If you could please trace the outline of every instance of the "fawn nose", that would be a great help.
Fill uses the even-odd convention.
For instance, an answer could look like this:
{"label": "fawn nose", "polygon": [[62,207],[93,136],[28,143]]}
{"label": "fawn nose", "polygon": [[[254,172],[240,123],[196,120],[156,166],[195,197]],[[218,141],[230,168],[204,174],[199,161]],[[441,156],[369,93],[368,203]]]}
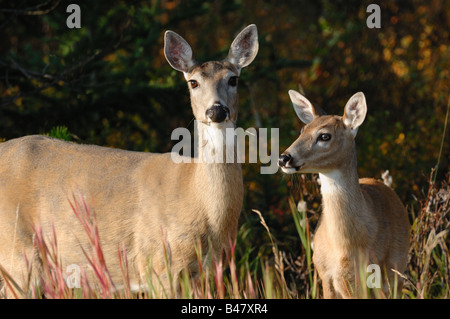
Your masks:
{"label": "fawn nose", "polygon": [[283,153],[279,158],[278,162],[278,166],[283,167],[285,167],[287,163],[291,161],[292,160],[292,156],[290,154],[286,153]]}
{"label": "fawn nose", "polygon": [[206,116],[213,122],[219,123],[224,121],[228,116],[229,118],[229,111],[228,107],[224,106],[216,101],[213,106],[206,110]]}

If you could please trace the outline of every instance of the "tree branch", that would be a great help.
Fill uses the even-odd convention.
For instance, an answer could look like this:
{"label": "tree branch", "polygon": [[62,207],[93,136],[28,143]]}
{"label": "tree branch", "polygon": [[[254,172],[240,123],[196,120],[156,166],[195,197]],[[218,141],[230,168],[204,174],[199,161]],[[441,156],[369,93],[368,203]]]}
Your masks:
{"label": "tree branch", "polygon": [[[49,0],[45,2],[40,4],[39,4],[32,8],[19,10],[20,9],[0,9],[0,12],[8,13],[12,13],[16,15],[30,15],[34,16],[39,15],[43,15],[47,14],[57,8],[61,2],[61,0]],[[50,4],[52,5],[49,8],[42,10],[39,8],[45,7]]]}

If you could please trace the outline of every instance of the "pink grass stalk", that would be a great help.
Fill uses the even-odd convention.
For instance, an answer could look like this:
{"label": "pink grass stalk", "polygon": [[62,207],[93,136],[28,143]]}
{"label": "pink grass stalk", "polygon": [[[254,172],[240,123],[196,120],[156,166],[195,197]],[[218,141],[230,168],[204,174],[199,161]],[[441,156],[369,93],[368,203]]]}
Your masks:
{"label": "pink grass stalk", "polygon": [[81,193],[78,193],[78,199],[74,194],[72,195],[73,201],[69,201],[71,207],[75,215],[82,225],[91,245],[92,251],[92,258],[83,248],[83,252],[97,279],[100,285],[102,298],[112,298],[112,291],[116,290],[109,273],[106,263],[101,245],[100,240],[95,212],[89,208]]}
{"label": "pink grass stalk", "polygon": [[256,293],[251,275],[249,270],[247,270],[247,288],[246,290],[248,295],[245,297],[252,299],[253,299],[257,298]]}
{"label": "pink grass stalk", "polygon": [[232,241],[230,238],[230,249],[229,264],[231,279],[233,298],[238,299],[240,298],[239,289],[239,285],[237,275],[237,269],[235,259],[235,257],[236,241]]}
{"label": "pink grass stalk", "polygon": [[194,292],[197,297],[201,299],[206,299],[205,294],[208,282],[207,278],[208,274],[208,273],[204,271],[203,264],[203,254],[201,240],[200,238],[197,238],[197,241],[195,245],[196,256],[197,258],[198,271],[197,278],[192,280],[191,281],[194,288]]}
{"label": "pink grass stalk", "polygon": [[23,292],[23,291],[13,279],[7,271],[0,264],[0,273],[2,276],[4,285],[6,285],[5,295],[6,293],[7,295],[9,290],[15,299],[19,299],[20,298],[18,294],[17,295],[16,290],[20,295],[25,296],[25,292]]}
{"label": "pink grass stalk", "polygon": [[225,297],[225,291],[223,273],[224,272],[222,259],[216,262],[213,258],[214,283],[215,282],[217,292],[218,296],[216,296],[220,299],[224,299]]}
{"label": "pink grass stalk", "polygon": [[42,288],[42,292],[47,299],[58,299],[71,297],[71,293],[66,285],[63,274],[62,266],[57,253],[58,247],[54,225],[52,225],[52,236],[49,244],[46,243],[41,226],[39,225],[34,228],[34,245],[38,252],[41,259],[41,265],[42,269],[39,280]]}
{"label": "pink grass stalk", "polygon": [[126,251],[125,245],[123,243],[121,249],[119,246],[118,250],[119,262],[123,278],[124,286],[124,294],[126,299],[130,299],[131,297],[130,281],[129,274],[129,266]]}

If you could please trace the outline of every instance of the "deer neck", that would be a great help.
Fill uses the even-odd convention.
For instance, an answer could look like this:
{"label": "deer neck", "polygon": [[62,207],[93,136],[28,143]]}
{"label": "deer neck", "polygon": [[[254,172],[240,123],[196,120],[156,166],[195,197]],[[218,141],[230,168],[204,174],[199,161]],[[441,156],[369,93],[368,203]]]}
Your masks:
{"label": "deer neck", "polygon": [[226,129],[229,128],[229,135],[234,129],[234,124],[230,121],[220,125],[214,124],[207,125],[203,124],[197,126],[197,146],[196,171],[198,186],[201,191],[201,197],[205,202],[206,212],[211,229],[215,233],[223,236],[222,240],[228,241],[230,236],[234,237],[237,227],[238,219],[242,208],[243,194],[243,185],[241,165],[236,161],[236,146],[234,142],[234,137],[226,139]]}
{"label": "deer neck", "polygon": [[355,148],[353,146],[353,153],[350,161],[347,161],[347,165],[319,174],[321,183],[321,190],[323,205],[323,212],[322,217],[331,240],[338,246],[346,250],[359,247],[365,243],[369,234],[367,230],[368,220],[367,210],[363,195],[360,188],[357,170],[357,164]]}
{"label": "deer neck", "polygon": [[237,163],[236,150],[236,146],[234,132],[235,127],[233,121],[227,121],[220,123],[207,123],[196,121],[195,127],[196,133],[196,139],[195,143],[196,151],[196,162],[205,163],[215,163],[219,164],[228,163]]}

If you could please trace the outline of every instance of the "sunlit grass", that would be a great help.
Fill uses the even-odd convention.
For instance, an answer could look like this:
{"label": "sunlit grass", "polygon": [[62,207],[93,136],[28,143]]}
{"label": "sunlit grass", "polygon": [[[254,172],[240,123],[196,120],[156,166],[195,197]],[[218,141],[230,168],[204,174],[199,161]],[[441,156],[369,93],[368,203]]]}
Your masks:
{"label": "sunlit grass", "polygon": [[[39,274],[39,284],[31,281],[31,260],[27,259],[30,272],[29,280],[25,287],[19,286],[3,267],[0,272],[3,276],[3,289],[0,296],[9,298],[86,299],[174,298],[219,299],[270,298],[281,299],[302,298],[300,299],[322,298],[321,284],[312,261],[313,249],[313,231],[308,215],[306,202],[301,202],[296,205],[293,198],[289,198],[291,216],[301,245],[298,249],[305,261],[299,269],[288,268],[289,261],[286,252],[280,250],[277,239],[273,235],[261,212],[253,210],[261,222],[258,227],[241,224],[236,242],[231,242],[231,252],[228,257],[217,260],[211,257],[205,261],[203,248],[198,242],[195,246],[198,268],[197,274],[194,278],[186,268],[179,276],[173,276],[169,254],[165,253],[166,274],[170,284],[163,289],[161,280],[155,276],[149,259],[147,272],[146,289],[136,293],[131,286],[129,272],[129,262],[125,246],[117,246],[117,255],[122,274],[121,282],[113,282],[106,264],[99,238],[100,234],[93,211],[80,195],[73,195],[71,201],[72,209],[89,239],[91,249],[82,251],[94,276],[88,279],[85,272],[81,269],[80,280],[81,288],[69,288],[66,281],[67,274],[58,255],[58,240],[54,227],[51,234],[43,234],[41,227],[35,226],[34,246],[42,262],[42,268]],[[404,280],[403,291],[397,291],[395,283],[390,289],[388,295],[377,289],[366,289],[367,270],[362,268],[355,274],[358,287],[349,287],[350,291],[358,289],[360,298],[448,298],[450,293],[450,256],[448,248],[448,230],[450,223],[450,177],[440,185],[435,185],[431,174],[429,188],[423,199],[409,209],[412,222],[410,252],[408,267],[406,274],[397,273],[396,280]],[[263,254],[251,245],[251,234],[256,231],[266,233],[270,252]]]}

